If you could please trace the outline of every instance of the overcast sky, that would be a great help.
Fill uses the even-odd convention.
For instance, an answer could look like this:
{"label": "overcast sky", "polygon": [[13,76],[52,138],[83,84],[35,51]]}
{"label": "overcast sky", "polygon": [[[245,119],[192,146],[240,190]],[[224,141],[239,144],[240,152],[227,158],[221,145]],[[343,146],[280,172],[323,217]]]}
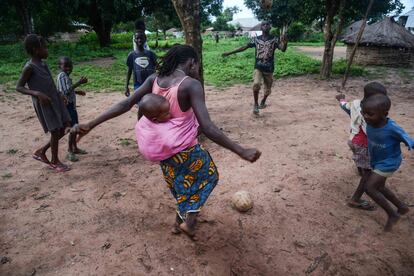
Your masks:
{"label": "overcast sky", "polygon": [[[223,5],[225,8],[228,7],[238,6],[242,11],[241,12],[234,15],[234,19],[243,18],[249,18],[253,17],[253,15],[252,11],[244,6],[244,1],[242,0],[224,0],[224,5]],[[402,12],[404,13],[408,11],[413,7],[414,7],[414,0],[399,0],[404,4],[405,8],[406,9]]]}

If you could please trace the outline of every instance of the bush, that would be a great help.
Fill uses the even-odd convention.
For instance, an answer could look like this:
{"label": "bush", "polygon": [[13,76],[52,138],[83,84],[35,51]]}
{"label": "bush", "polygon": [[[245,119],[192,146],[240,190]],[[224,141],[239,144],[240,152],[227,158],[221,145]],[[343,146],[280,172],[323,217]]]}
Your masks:
{"label": "bush", "polygon": [[306,31],[306,27],[300,22],[294,22],[288,29],[287,34],[289,41],[298,41],[302,39],[305,32]]}

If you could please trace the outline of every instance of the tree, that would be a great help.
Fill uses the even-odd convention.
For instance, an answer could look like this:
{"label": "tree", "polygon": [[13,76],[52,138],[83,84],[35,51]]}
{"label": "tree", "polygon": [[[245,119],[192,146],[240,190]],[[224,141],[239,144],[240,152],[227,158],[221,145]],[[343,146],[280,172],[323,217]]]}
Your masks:
{"label": "tree", "polygon": [[200,80],[203,84],[203,77],[202,54],[202,46],[201,27],[200,4],[200,0],[172,0],[176,11],[179,18],[184,31],[185,38],[185,42],[193,47],[197,53],[200,61],[200,70],[199,72]]}
{"label": "tree", "polygon": [[[324,37],[324,53],[320,73],[320,77],[325,79],[331,76],[334,51],[335,45],[344,25],[352,21],[361,19],[367,9],[370,0],[305,0],[303,5],[304,9],[303,16],[309,22],[321,17],[324,23],[323,27]],[[403,9],[400,0],[384,0],[382,1],[376,1],[372,7],[369,17],[372,21],[379,18],[392,11],[400,12]]]}
{"label": "tree", "polygon": [[257,17],[261,20],[270,20],[273,26],[281,29],[285,29],[294,22],[299,20],[301,18],[303,11],[303,1],[299,0],[273,0],[272,8],[268,11],[261,8],[259,1],[255,0],[245,0],[244,2],[246,6],[252,10]]}
{"label": "tree", "polygon": [[147,29],[153,32],[156,32],[156,36],[157,42],[155,43],[158,43],[158,30],[162,30],[164,37],[165,40],[166,38],[166,31],[171,28],[180,26],[180,22],[178,17],[170,1],[171,7],[172,8],[165,8],[163,12],[161,11],[157,11],[152,13],[150,17],[146,21]]}
{"label": "tree", "polygon": [[227,22],[232,21],[233,17],[234,14],[240,11],[240,9],[236,6],[232,7],[229,7],[225,9],[224,10],[216,19],[216,20],[212,25],[214,29],[214,30],[219,31],[217,30],[224,31],[231,31],[235,30],[235,27],[228,24]]}
{"label": "tree", "polygon": [[[310,24],[316,20],[323,26],[324,40],[324,54],[320,74],[321,78],[329,78],[331,74],[333,59],[335,45],[344,25],[352,21],[361,19],[363,17],[368,5],[369,0],[305,0],[301,1],[297,0],[273,0],[273,5],[270,11],[263,11],[260,6],[257,0],[245,0],[246,6],[253,10],[259,19],[266,19],[271,21],[274,26],[281,28],[288,26],[293,22],[298,21],[302,21],[305,23]],[[400,12],[403,6],[399,0],[383,0],[376,1],[372,7],[369,18],[371,20],[375,20],[392,11]]]}
{"label": "tree", "polygon": [[195,0],[200,2],[200,24],[202,28],[203,28],[211,24],[211,19],[210,21],[211,16],[213,16],[217,17],[222,13],[223,5],[223,0]]}

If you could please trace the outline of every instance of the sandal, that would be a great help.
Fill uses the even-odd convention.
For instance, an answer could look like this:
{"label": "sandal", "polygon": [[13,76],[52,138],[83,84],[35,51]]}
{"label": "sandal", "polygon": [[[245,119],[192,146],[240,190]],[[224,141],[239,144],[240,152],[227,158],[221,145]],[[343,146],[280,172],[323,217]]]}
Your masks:
{"label": "sandal", "polygon": [[76,149],[74,152],[75,154],[79,154],[84,155],[88,153],[88,152],[82,149],[78,149],[80,148]]}
{"label": "sandal", "polygon": [[72,162],[76,162],[80,160],[79,159],[76,155],[75,153],[71,152],[69,152],[66,157],[66,159]]}
{"label": "sandal", "polygon": [[47,162],[44,160],[39,156],[35,154],[33,154],[32,157],[34,159],[48,165],[50,164],[50,161],[47,161]]}
{"label": "sandal", "polygon": [[72,169],[68,166],[64,164],[54,165],[56,164],[49,164],[50,168],[54,170],[56,172],[66,172],[71,170]]}
{"label": "sandal", "polygon": [[267,107],[267,104],[263,103],[264,104],[261,103],[258,108],[261,109],[263,109]]}
{"label": "sandal", "polygon": [[360,209],[363,210],[372,211],[376,209],[376,207],[375,206],[370,204],[369,202],[365,200],[361,200],[360,202],[349,201],[347,204],[349,207],[354,208]]}
{"label": "sandal", "polygon": [[259,107],[257,106],[255,106],[253,110],[253,114],[255,115],[259,115]]}

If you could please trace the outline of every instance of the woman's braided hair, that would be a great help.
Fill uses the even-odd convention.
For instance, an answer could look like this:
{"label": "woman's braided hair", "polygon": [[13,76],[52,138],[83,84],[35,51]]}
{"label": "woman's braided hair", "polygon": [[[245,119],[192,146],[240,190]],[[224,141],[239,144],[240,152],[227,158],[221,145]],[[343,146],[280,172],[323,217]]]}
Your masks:
{"label": "woman's braided hair", "polygon": [[171,48],[169,50],[161,60],[158,65],[157,69],[159,76],[167,76],[173,73],[176,69],[178,65],[184,63],[190,59],[194,59],[198,63],[198,56],[196,52],[192,46],[176,44]]}

